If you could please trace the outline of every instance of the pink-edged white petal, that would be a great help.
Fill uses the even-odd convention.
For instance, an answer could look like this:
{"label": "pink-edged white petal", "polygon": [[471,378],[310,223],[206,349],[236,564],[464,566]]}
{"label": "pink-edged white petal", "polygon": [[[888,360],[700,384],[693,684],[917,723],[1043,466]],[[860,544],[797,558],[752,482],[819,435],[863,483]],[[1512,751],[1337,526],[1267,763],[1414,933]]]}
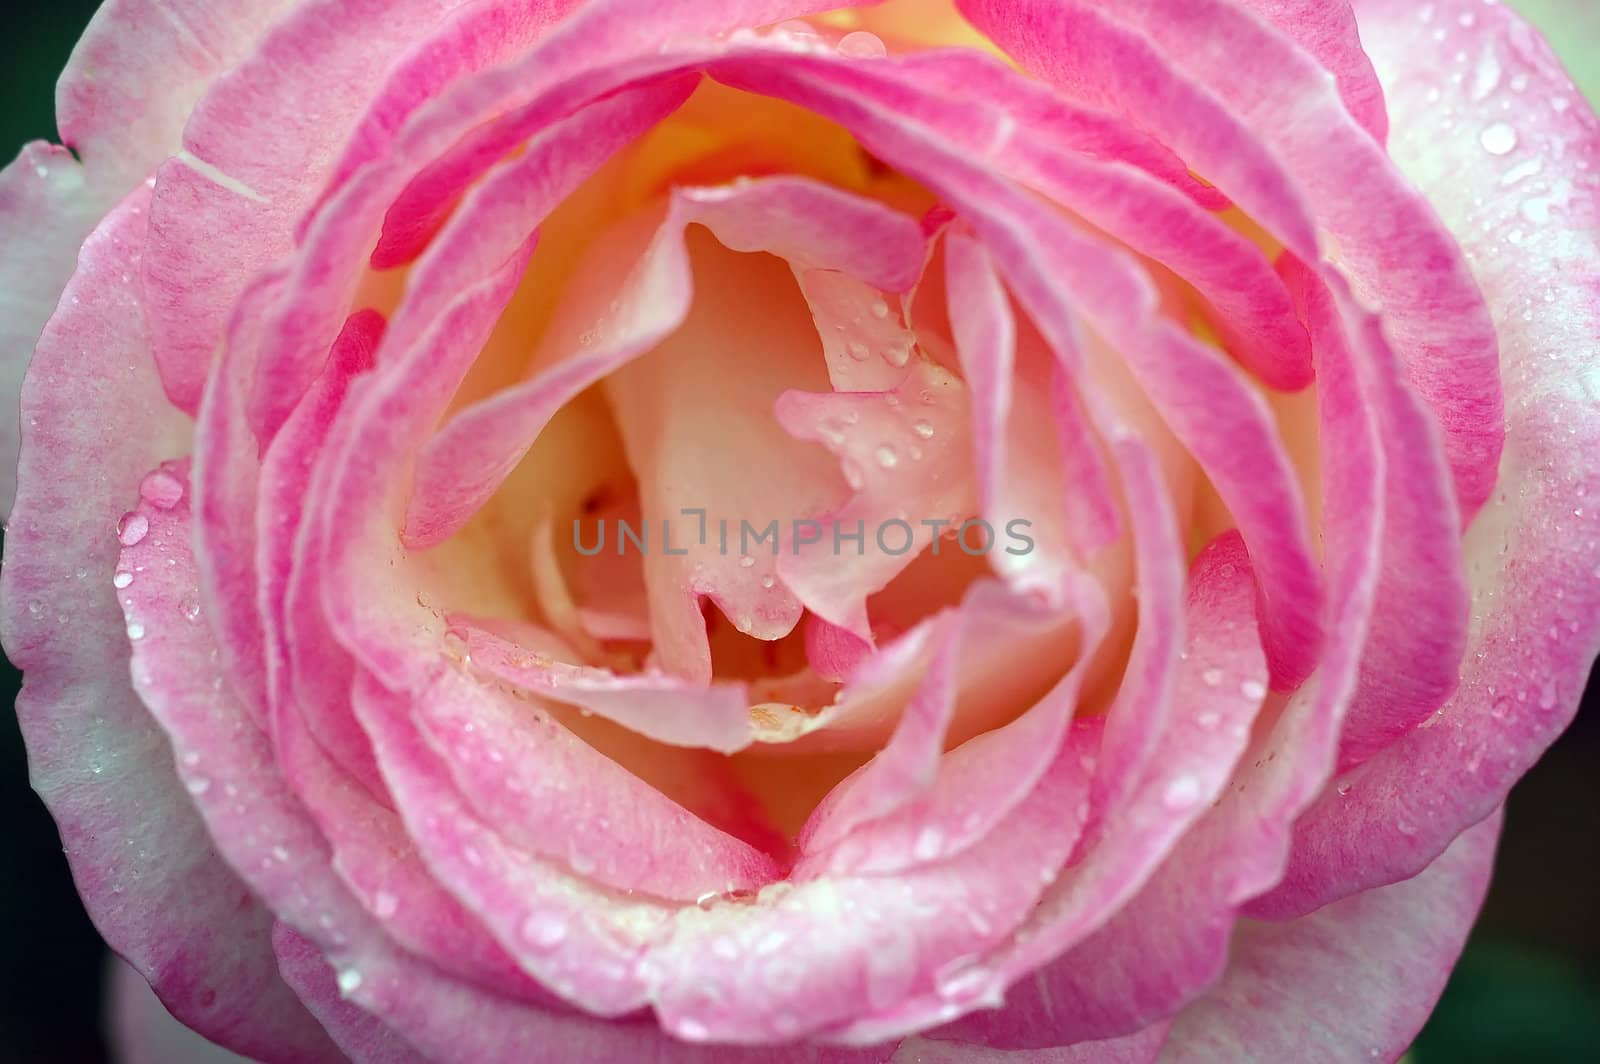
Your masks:
{"label": "pink-edged white petal", "polygon": [[[312,1059],[330,1059],[333,1048],[282,983],[267,953],[271,916],[216,853],[174,767],[174,751],[129,682],[129,624],[117,606],[139,581],[163,574],[119,563],[119,517],[140,501],[141,478],[188,446],[186,421],[167,405],[145,348],[142,309],[135,287],[123,282],[143,254],[149,187],[141,184],[86,242],[60,309],[46,326],[21,397],[24,437],[17,504],[6,534],[6,564],[0,572],[0,631],[9,659],[27,672],[16,710],[35,765],[31,781],[54,815],[85,906],[108,943],[156,986],[167,1007],[191,1027],[248,1052],[266,1054],[288,1045]],[[150,497],[175,505],[185,486],[172,473],[158,472],[148,481]],[[122,542],[149,535],[150,520],[142,511],[120,523]]]}
{"label": "pink-edged white petal", "polygon": [[[1257,905],[1263,916],[1296,915],[1348,894],[1414,875],[1467,826],[1486,816],[1573,717],[1600,641],[1600,511],[1590,503],[1600,489],[1591,457],[1600,446],[1600,427],[1593,414],[1600,389],[1595,343],[1600,261],[1595,235],[1600,128],[1548,47],[1510,11],[1461,2],[1440,8],[1438,25],[1425,24],[1406,5],[1362,2],[1357,9],[1392,108],[1391,150],[1400,166],[1422,187],[1460,240],[1489,301],[1500,336],[1507,409],[1507,445],[1501,468],[1502,487],[1466,533],[1464,550],[1474,618],[1457,692],[1435,715],[1343,778],[1302,818],[1283,885]],[[1456,53],[1468,49],[1497,63],[1505,81],[1481,100],[1450,80]],[[1491,152],[1507,113],[1499,107],[1513,79],[1526,79],[1528,96],[1547,105],[1520,113],[1511,149]],[[1459,117],[1442,130],[1434,119],[1433,90],[1450,91]],[[1477,17],[1469,27],[1450,15],[1470,7]]]}

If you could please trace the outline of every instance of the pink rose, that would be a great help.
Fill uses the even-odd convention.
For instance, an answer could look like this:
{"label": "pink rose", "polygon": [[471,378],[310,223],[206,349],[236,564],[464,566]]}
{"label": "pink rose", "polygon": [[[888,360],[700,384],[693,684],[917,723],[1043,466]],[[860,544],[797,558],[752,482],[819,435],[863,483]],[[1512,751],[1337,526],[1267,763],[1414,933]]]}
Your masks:
{"label": "pink rose", "polygon": [[1433,1007],[1484,893],[1504,795],[1570,718],[1600,639],[1599,126],[1541,38],[1500,5],[1453,0],[982,0],[907,2],[825,15],[826,3],[509,0],[109,0],[60,80],[61,147],[33,144],[0,177],[7,408],[3,469],[17,468],[2,584],[4,647],[27,677],[17,709],[87,909],[180,1021],[235,1051],[269,1061],[1181,1061],[1394,1059]]}

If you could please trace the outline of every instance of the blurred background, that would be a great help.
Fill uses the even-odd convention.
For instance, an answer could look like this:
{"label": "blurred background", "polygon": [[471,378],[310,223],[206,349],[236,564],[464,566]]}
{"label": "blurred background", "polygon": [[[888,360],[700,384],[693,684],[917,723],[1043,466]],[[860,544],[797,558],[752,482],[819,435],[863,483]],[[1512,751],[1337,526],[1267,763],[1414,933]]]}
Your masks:
{"label": "blurred background", "polygon": [[[1408,1058],[1414,1064],[1469,1062],[1600,1062],[1600,722],[1600,686],[1593,679],[1576,723],[1512,794],[1494,882],[1480,921],[1442,1002]],[[0,1062],[77,1063],[109,1060],[101,1031],[104,946],[79,906],[51,819],[28,785],[25,752],[10,709],[20,677],[0,658],[0,909]],[[8,9],[0,42],[0,153],[7,162],[27,139],[55,139],[53,82],[97,4],[94,0],[25,0]],[[1521,0],[1519,6],[1537,20],[1558,8],[1589,11],[1595,33],[1558,35],[1554,42],[1591,95],[1600,94],[1600,0]]]}

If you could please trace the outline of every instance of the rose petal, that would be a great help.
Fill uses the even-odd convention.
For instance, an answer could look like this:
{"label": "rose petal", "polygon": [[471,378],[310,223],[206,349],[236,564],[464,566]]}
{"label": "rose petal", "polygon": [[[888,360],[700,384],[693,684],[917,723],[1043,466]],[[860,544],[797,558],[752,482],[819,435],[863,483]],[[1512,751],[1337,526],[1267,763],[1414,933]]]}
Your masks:
{"label": "rose petal", "polygon": [[1248,1056],[1332,1062],[1363,1054],[1374,1059],[1395,1059],[1405,1051],[1427,1019],[1462,948],[1486,891],[1501,817],[1497,814],[1460,836],[1441,856],[1414,878],[1338,901],[1311,915],[1285,923],[1243,925],[1237,933],[1227,974],[1205,997],[1179,1015],[1171,1030],[1168,1052],[1172,1061],[1197,1062]]}
{"label": "rose petal", "polygon": [[[1508,416],[1502,479],[1505,486],[1470,528],[1464,546],[1475,619],[1457,692],[1438,715],[1346,776],[1297,825],[1295,850],[1282,887],[1256,907],[1263,916],[1295,915],[1349,894],[1413,875],[1468,825],[1486,816],[1572,718],[1600,642],[1600,510],[1591,503],[1600,488],[1591,456],[1600,448],[1600,426],[1592,414],[1600,388],[1594,369],[1599,216],[1594,211],[1600,131],[1546,45],[1507,10],[1462,2],[1440,10],[1441,43],[1408,5],[1364,2],[1359,8],[1394,115],[1391,149],[1459,235],[1490,298],[1501,337]],[[1473,101],[1470,84],[1452,85],[1453,55],[1468,46],[1493,60],[1506,78],[1527,78],[1529,98],[1546,102],[1518,121],[1515,149],[1500,156],[1486,150],[1480,135],[1505,119],[1493,93]],[[1461,120],[1443,130],[1433,119],[1432,90],[1450,91]],[[1527,205],[1558,214],[1560,223],[1534,224]],[[1478,19],[1469,29],[1448,13],[1470,7]]]}
{"label": "rose petal", "polygon": [[1144,0],[1109,7],[1096,0],[1044,4],[1036,0],[966,0],[961,9],[1029,70],[1086,101],[1110,106],[1142,121],[1307,263],[1320,258],[1307,211],[1338,245],[1334,252],[1361,294],[1381,303],[1389,330],[1411,384],[1440,418],[1463,512],[1471,516],[1489,496],[1504,435],[1495,332],[1476,287],[1452,240],[1427,201],[1406,183],[1375,140],[1351,118],[1326,71],[1292,41],[1226,0]]}
{"label": "rose petal", "polygon": [[[283,1048],[317,1060],[332,1056],[332,1047],[280,980],[265,951],[271,917],[219,857],[173,770],[173,751],[128,682],[128,627],[116,599],[157,574],[118,565],[117,516],[139,499],[133,486],[160,460],[183,451],[188,433],[181,417],[167,407],[145,349],[141,303],[123,277],[136,269],[143,249],[149,187],[143,184],[89,237],[59,310],[46,327],[20,400],[28,430],[23,449],[18,502],[6,535],[6,564],[0,572],[0,626],[9,658],[28,674],[16,708],[35,766],[31,782],[54,814],[84,904],[109,944],[156,985],[168,1008],[201,1033],[262,1056]],[[173,477],[163,472],[149,493],[167,501]],[[129,518],[121,537],[135,539],[141,524]]]}

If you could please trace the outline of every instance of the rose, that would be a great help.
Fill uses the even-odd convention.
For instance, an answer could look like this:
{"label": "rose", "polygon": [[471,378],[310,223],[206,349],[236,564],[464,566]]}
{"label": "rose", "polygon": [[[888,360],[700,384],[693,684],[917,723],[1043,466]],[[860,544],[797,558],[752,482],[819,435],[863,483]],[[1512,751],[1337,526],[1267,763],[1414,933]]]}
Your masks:
{"label": "rose", "polygon": [[[97,925],[183,1022],[244,1054],[278,1060],[987,1059],[1065,1045],[1084,1059],[1347,1059],[1398,1054],[1435,1000],[1481,897],[1504,793],[1569,718],[1596,644],[1593,119],[1539,39],[1502,8],[1334,2],[971,0],[963,14],[908,3],[797,24],[801,4],[304,3],[106,7],[61,80],[62,149],[33,145],[3,175],[8,357],[21,371],[21,457],[4,567],[4,644],[27,678],[18,706],[43,794]],[[682,548],[584,557],[565,543],[568,521],[694,521],[826,521],[845,533],[904,521],[923,557],[795,533],[730,552],[713,531]],[[972,518],[1027,521],[1032,550],[969,557],[936,530]]]}

